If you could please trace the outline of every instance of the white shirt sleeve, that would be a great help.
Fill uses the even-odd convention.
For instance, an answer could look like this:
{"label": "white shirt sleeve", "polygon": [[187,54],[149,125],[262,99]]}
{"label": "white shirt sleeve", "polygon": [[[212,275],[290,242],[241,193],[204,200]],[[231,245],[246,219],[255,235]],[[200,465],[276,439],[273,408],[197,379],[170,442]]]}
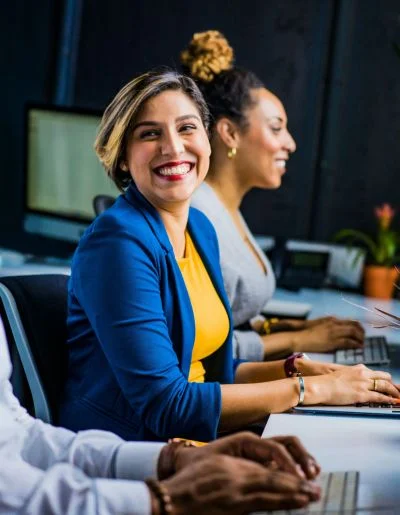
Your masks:
{"label": "white shirt sleeve", "polygon": [[[151,511],[149,491],[143,481],[144,477],[156,476],[157,465],[160,452],[165,443],[124,442],[121,438],[109,432],[93,430],[74,433],[65,429],[52,426],[30,416],[21,406],[12,391],[9,381],[3,389],[1,408],[13,424],[13,434],[19,439],[18,452],[11,448],[13,442],[5,437],[0,439],[0,462],[8,466],[0,466],[0,512],[12,513],[21,511],[28,514],[40,515],[44,513],[77,515],[90,513],[104,515],[119,514],[148,515]],[[0,424],[0,438],[2,428]]]}

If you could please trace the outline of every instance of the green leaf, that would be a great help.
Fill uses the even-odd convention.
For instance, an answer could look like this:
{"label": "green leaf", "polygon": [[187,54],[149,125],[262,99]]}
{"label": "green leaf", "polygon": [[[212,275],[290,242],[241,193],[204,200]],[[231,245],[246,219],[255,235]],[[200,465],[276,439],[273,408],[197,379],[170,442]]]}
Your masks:
{"label": "green leaf", "polygon": [[357,240],[362,242],[366,245],[368,250],[375,262],[379,263],[378,259],[378,248],[372,238],[365,234],[360,231],[349,229],[344,229],[337,232],[333,237],[334,241],[351,240],[352,243]]}

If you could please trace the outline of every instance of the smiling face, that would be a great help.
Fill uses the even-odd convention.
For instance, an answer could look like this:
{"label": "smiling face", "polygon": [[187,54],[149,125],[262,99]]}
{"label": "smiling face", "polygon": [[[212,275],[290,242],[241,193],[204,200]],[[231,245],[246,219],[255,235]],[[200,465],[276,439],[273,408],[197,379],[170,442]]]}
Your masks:
{"label": "smiling face", "polygon": [[279,99],[265,88],[253,89],[252,94],[255,104],[246,113],[248,122],[248,126],[241,132],[236,164],[240,173],[242,180],[247,183],[250,188],[255,187],[272,189],[277,188],[281,185],[282,176],[286,171],[286,164],[289,157],[296,149],[296,144],[287,128],[287,118],[285,110]]}
{"label": "smiling face", "polygon": [[157,209],[170,211],[183,206],[189,206],[191,195],[204,179],[209,167],[210,146],[206,130],[202,122],[197,106],[186,94],[179,90],[167,90],[147,101],[137,118],[127,147],[126,158],[121,167],[129,172],[138,189],[152,204]]}

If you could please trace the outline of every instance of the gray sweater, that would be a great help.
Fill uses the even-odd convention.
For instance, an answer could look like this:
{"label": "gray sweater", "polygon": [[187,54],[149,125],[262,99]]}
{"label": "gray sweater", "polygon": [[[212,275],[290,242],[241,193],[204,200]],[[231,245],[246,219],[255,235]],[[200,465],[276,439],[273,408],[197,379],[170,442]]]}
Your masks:
{"label": "gray sweater", "polygon": [[[252,235],[243,218],[242,220],[247,236],[265,266],[267,273],[265,274],[257,262],[254,256],[238,231],[230,215],[211,187],[207,183],[203,183],[194,194],[191,205],[204,212],[211,221],[217,233],[220,250],[220,259],[225,288],[231,305],[234,325],[236,327],[248,321],[259,314],[266,302],[271,299],[275,288],[275,278],[270,263]],[[233,348],[235,357],[252,361],[262,361],[264,352],[262,341],[259,335],[253,331],[234,330]]]}

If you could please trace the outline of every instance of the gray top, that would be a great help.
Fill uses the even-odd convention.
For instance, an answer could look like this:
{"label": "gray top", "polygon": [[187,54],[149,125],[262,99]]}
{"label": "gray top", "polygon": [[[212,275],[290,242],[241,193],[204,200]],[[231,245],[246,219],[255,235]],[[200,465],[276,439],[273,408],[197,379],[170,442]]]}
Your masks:
{"label": "gray top", "polygon": [[[203,183],[195,193],[192,199],[192,206],[204,212],[211,221],[217,233],[220,250],[220,259],[225,288],[231,305],[234,325],[236,327],[248,321],[259,314],[266,302],[271,299],[275,288],[275,278],[269,261],[255,240],[243,218],[242,219],[244,229],[249,240],[265,266],[267,273],[265,274],[251,251],[237,229],[229,213],[209,184]],[[233,348],[235,357],[255,361],[262,361],[264,353],[262,341],[259,335],[253,331],[234,330]]]}

